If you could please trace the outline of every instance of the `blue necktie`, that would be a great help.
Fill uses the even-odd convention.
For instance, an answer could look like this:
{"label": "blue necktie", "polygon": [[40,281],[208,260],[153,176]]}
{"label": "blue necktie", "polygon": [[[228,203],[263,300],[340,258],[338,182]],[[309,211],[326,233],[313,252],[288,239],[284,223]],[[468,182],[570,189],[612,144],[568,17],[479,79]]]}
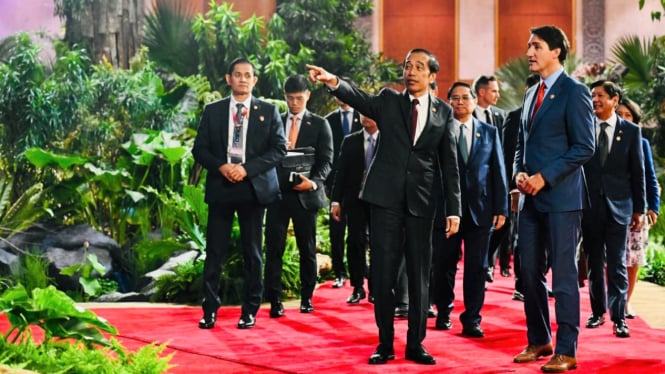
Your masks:
{"label": "blue necktie", "polygon": [[344,135],[348,135],[350,131],[350,127],[348,117],[349,111],[343,111],[342,114],[342,119],[343,129]]}

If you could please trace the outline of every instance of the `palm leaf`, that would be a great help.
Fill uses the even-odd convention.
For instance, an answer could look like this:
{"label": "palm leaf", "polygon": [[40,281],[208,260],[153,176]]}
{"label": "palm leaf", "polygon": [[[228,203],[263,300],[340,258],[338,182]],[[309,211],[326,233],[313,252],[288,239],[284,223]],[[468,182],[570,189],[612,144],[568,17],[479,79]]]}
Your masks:
{"label": "palm leaf", "polygon": [[154,11],[146,16],[143,40],[143,44],[149,48],[148,56],[159,66],[170,72],[174,72],[180,75],[188,75],[195,74],[198,69],[198,49],[192,28],[194,13],[191,3],[175,0],[156,0]]}
{"label": "palm leaf", "polygon": [[615,58],[615,62],[620,63],[628,70],[623,78],[623,85],[630,91],[646,91],[653,72],[653,62],[649,53],[654,40],[649,41],[645,40],[640,41],[639,37],[635,35],[628,35],[620,38],[611,49],[611,51]]}

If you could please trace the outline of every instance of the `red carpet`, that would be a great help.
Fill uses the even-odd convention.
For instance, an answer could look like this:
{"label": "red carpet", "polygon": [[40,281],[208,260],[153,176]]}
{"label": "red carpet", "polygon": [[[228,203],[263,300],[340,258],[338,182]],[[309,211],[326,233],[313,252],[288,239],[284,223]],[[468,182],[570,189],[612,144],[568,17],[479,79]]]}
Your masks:
{"label": "red carpet", "polygon": [[[430,319],[425,346],[437,360],[436,366],[422,366],[403,359],[407,320],[396,320],[395,360],[386,365],[370,366],[366,361],[376,346],[378,338],[371,305],[364,300],[360,305],[350,306],[344,303],[352,288],[332,289],[329,282],[316,289],[313,302],[316,310],[313,314],[302,314],[296,309],[287,309],[285,316],[279,319],[269,319],[268,308],[262,308],[258,314],[256,327],[249,330],[237,330],[236,325],[240,312],[240,307],[223,307],[215,329],[201,330],[196,326],[201,314],[199,307],[163,308],[94,308],[97,314],[106,318],[119,330],[118,338],[127,348],[135,349],[150,342],[168,342],[168,353],[176,352],[170,363],[177,365],[170,373],[208,372],[213,373],[272,373],[276,372],[297,373],[321,372],[338,373],[382,373],[389,372],[412,373],[436,372],[455,373],[536,373],[546,360],[524,364],[512,364],[512,357],[523,349],[526,344],[523,303],[511,300],[513,280],[497,276],[495,282],[488,287],[482,325],[486,335],[484,339],[471,339],[460,336],[461,326],[458,317],[462,310],[461,302],[457,302],[453,315],[453,329],[449,331],[434,331],[434,319]],[[578,373],[665,373],[665,330],[651,328],[639,318],[629,321],[631,338],[620,339],[613,336],[610,322],[594,330],[581,327],[578,354]],[[590,312],[587,289],[583,287],[581,319],[585,321]],[[7,331],[6,316],[0,318],[0,331]]]}

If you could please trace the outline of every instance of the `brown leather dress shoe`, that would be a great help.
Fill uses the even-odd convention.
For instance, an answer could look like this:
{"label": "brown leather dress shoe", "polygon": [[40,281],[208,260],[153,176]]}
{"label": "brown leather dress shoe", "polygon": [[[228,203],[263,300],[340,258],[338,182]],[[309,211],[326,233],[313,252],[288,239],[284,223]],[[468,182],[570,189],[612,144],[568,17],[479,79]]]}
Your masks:
{"label": "brown leather dress shoe", "polygon": [[520,353],[514,357],[513,361],[516,363],[524,363],[536,361],[539,357],[552,355],[553,351],[553,347],[551,343],[543,345],[528,345],[525,350]]}
{"label": "brown leather dress shoe", "polygon": [[559,373],[568,371],[576,368],[576,359],[577,358],[561,354],[555,354],[546,364],[541,367],[541,370],[545,372],[550,372]]}

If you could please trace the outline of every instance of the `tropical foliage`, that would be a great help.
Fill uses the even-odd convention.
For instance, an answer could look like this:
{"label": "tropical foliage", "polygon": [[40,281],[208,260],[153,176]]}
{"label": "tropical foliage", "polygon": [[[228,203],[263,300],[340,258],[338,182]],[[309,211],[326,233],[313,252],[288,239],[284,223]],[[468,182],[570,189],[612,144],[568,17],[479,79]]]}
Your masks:
{"label": "tropical foliage", "polygon": [[[6,314],[12,327],[0,339],[0,361],[5,365],[41,372],[106,373],[162,373],[170,367],[169,362],[172,356],[159,357],[166,345],[159,346],[148,345],[135,352],[129,352],[115,339],[107,339],[104,334],[117,334],[117,329],[90,311],[76,306],[72,299],[53,287],[35,289],[30,292],[19,285],[5,290],[0,296],[0,314]],[[37,327],[43,331],[43,341],[38,344],[33,338],[31,327]]]}

